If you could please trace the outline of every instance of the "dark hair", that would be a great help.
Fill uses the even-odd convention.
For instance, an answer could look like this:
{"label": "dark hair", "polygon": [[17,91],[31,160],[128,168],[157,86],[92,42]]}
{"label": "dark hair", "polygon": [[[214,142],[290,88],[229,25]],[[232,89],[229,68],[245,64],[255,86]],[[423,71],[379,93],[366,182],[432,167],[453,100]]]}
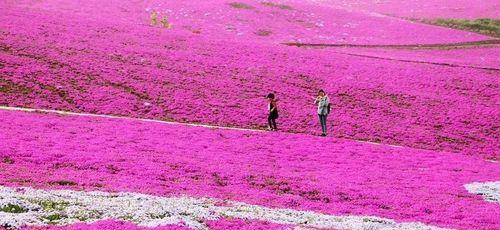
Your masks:
{"label": "dark hair", "polygon": [[276,96],[272,93],[270,93],[265,97],[267,98],[274,99],[275,97]]}
{"label": "dark hair", "polygon": [[324,93],[326,92],[322,89],[321,88],[318,92],[318,94],[323,93]]}

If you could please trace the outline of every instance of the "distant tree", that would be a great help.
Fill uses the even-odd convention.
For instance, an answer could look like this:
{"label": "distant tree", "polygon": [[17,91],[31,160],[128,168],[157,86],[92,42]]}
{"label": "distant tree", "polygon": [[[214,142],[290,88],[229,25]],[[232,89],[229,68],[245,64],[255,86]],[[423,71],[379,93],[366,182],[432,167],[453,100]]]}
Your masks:
{"label": "distant tree", "polygon": [[150,23],[152,26],[156,26],[158,23],[158,13],[156,11],[152,11],[152,13],[150,15]]}
{"label": "distant tree", "polygon": [[162,17],[162,18],[160,22],[162,26],[163,27],[169,29],[172,27],[171,23],[169,21],[167,16],[166,16]]}

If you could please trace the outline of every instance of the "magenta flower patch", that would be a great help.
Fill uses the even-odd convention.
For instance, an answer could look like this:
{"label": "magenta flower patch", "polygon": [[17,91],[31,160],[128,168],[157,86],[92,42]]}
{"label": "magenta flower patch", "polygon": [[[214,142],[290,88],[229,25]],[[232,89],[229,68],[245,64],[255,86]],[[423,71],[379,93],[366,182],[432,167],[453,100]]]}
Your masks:
{"label": "magenta flower patch", "polygon": [[[347,52],[336,49],[307,49],[282,45],[286,42],[341,44],[442,44],[483,40],[491,38],[466,32],[406,22],[398,19],[377,16],[294,1],[287,7],[243,1],[254,8],[234,7],[225,3],[178,1],[166,4],[158,2],[113,4],[100,1],[67,1],[64,9],[54,2],[48,1],[29,5],[1,3],[2,38],[0,60],[1,105],[65,110],[237,127],[263,129],[266,123],[266,103],[262,96],[269,92],[275,92],[279,99],[279,128],[284,132],[318,134],[320,130],[311,97],[321,88],[326,90],[334,105],[328,122],[330,133],[338,137],[444,151],[482,155],[486,158],[496,159],[498,145],[494,125],[498,119],[496,68],[498,62],[494,57],[498,48],[464,49],[449,51],[423,50],[418,52],[353,48]],[[169,16],[170,29],[149,26],[149,20],[152,11]],[[273,31],[267,36],[260,36],[254,33],[260,30]]]}
{"label": "magenta flower patch", "polygon": [[[438,229],[500,229],[498,221],[498,159],[499,81],[498,39],[474,33],[419,23],[413,19],[455,18],[459,19],[498,18],[493,1],[474,2],[466,0],[448,1],[339,1],[335,0],[239,1],[171,1],[27,0],[0,2],[0,186],[0,228],[83,229],[287,229],[295,228],[360,229]],[[320,89],[326,90],[331,102],[331,112],[328,117],[328,138],[317,137],[321,130],[314,98]],[[279,132],[265,132],[269,105],[264,96],[273,92],[277,97]],[[144,206],[152,200],[184,202],[179,196],[195,203],[191,208],[185,203],[180,209],[159,205]],[[13,107],[66,111],[88,115],[79,116],[60,113],[7,111]],[[103,191],[106,197],[123,199],[93,200],[92,191]],[[86,205],[63,198],[75,194],[87,201]],[[118,211],[123,203],[136,205],[124,213]],[[203,127],[184,126],[177,123],[199,124]],[[241,128],[246,130],[217,129],[213,127]],[[88,114],[111,115],[107,117],[93,117]]]}
{"label": "magenta flower patch", "polygon": [[[61,189],[115,192],[134,192],[164,197],[184,196],[235,201],[272,208],[282,208],[315,212],[338,216],[373,216],[390,219],[400,222],[417,222],[437,227],[464,229],[492,229],[499,227],[495,217],[499,205],[485,200],[480,195],[469,193],[464,186],[474,182],[499,181],[498,164],[486,161],[481,158],[449,153],[439,153],[408,148],[398,148],[325,138],[301,134],[270,133],[212,129],[118,119],[81,117],[2,111],[0,115],[1,132],[0,165],[0,185],[10,187],[27,186],[42,189]],[[216,203],[217,207],[231,204]]]}

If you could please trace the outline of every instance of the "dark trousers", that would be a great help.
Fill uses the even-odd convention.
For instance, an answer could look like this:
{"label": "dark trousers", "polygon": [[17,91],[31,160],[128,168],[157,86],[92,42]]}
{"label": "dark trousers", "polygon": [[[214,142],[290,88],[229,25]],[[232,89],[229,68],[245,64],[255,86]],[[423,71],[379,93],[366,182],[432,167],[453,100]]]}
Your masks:
{"label": "dark trousers", "polygon": [[268,123],[270,128],[276,130],[277,130],[276,119],[276,117],[272,114],[271,113],[268,117]]}
{"label": "dark trousers", "polygon": [[324,115],[319,114],[320,123],[321,123],[322,132],[323,134],[327,134],[327,123],[326,125],[327,116],[326,114]]}

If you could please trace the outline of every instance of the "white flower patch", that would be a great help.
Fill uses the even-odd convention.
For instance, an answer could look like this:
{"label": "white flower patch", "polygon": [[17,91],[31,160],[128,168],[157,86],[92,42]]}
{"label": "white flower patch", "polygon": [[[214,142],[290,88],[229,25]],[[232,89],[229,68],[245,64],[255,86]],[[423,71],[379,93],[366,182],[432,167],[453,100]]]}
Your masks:
{"label": "white flower patch", "polygon": [[483,196],[483,197],[486,201],[495,202],[500,202],[500,181],[497,181],[493,182],[477,182],[469,184],[464,185],[468,192],[479,195]]}
{"label": "white flower patch", "polygon": [[10,188],[0,186],[0,227],[18,228],[24,226],[66,225],[77,223],[92,223],[100,220],[113,219],[131,222],[143,227],[154,227],[171,224],[183,224],[193,229],[209,229],[203,221],[224,218],[233,218],[255,220],[294,226],[298,229],[311,228],[358,229],[382,229],[386,230],[409,229],[421,230],[426,229],[444,229],[415,222],[403,223],[398,223],[394,220],[372,216],[341,216],[329,215],[308,211],[300,211],[288,209],[270,208],[238,202],[206,198],[176,197],[163,197],[134,193],[87,192],[64,190],[40,190],[29,188]]}

